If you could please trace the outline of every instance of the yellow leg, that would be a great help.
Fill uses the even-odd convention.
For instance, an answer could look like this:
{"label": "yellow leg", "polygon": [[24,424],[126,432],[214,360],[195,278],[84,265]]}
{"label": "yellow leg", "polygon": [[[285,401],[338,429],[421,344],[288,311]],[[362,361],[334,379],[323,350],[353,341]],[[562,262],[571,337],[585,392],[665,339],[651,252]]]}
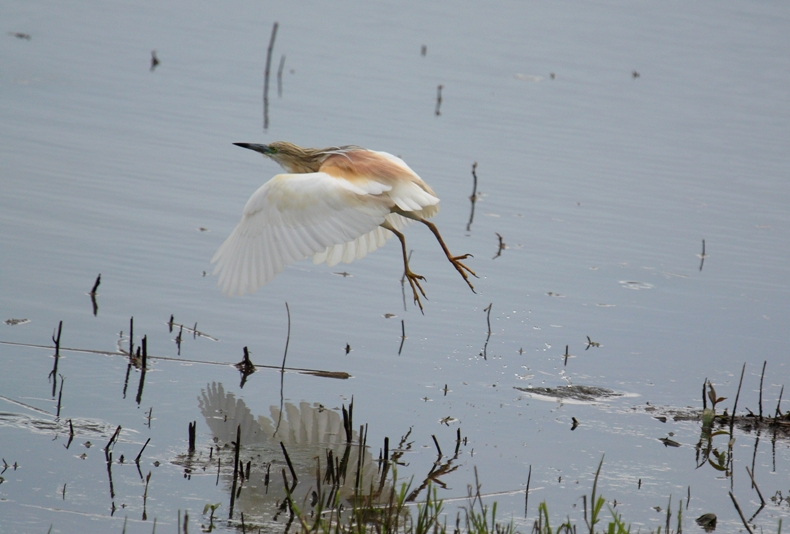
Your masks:
{"label": "yellow leg", "polygon": [[407,250],[404,235],[385,221],[381,226],[393,232],[398,238],[401,244],[404,263],[404,273],[409,282],[413,292],[414,301],[419,307],[422,313],[424,314],[423,306],[422,306],[418,292],[427,299],[427,297],[419,282],[421,280],[425,280],[425,277],[412,272],[409,267]]}
{"label": "yellow leg", "polygon": [[472,256],[469,254],[458,256],[453,256],[444,242],[437,228],[433,223],[421,218],[416,219],[417,220],[428,226],[437,239],[446,255],[448,259],[462,276],[472,291],[476,293],[472,284],[468,279],[467,272],[473,276],[477,277],[476,273],[460,261]]}

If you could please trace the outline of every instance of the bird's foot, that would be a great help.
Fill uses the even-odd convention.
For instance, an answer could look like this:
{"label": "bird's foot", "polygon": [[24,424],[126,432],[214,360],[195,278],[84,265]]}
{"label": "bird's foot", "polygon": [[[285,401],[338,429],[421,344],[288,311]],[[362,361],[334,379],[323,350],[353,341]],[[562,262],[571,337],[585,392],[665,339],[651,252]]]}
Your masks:
{"label": "bird's foot", "polygon": [[472,291],[476,293],[474,287],[468,278],[467,273],[468,273],[477,278],[476,273],[467,266],[461,261],[470,257],[474,257],[470,254],[463,254],[465,255],[450,257],[449,259],[458,272],[460,273]]}
{"label": "bird's foot", "polygon": [[427,298],[426,294],[420,284],[419,280],[425,280],[425,277],[414,273],[408,270],[405,274],[408,281],[413,291],[414,302],[418,305],[422,313],[424,314],[423,306],[422,306],[419,295],[421,293],[423,297]]}

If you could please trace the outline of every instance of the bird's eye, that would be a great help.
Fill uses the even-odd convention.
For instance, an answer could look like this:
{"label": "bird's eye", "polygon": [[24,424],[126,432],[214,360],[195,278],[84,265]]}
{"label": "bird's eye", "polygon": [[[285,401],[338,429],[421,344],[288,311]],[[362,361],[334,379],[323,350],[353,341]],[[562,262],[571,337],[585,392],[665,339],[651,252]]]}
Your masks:
{"label": "bird's eye", "polygon": [[279,152],[278,148],[269,146],[269,153],[272,154],[276,154]]}

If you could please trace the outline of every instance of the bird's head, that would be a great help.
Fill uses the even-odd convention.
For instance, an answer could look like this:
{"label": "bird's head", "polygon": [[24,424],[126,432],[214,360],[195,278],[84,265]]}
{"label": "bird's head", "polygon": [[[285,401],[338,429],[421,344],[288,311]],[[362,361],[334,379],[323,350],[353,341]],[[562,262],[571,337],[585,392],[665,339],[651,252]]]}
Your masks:
{"label": "bird's head", "polygon": [[322,155],[319,151],[312,149],[306,149],[285,141],[277,141],[268,144],[234,143],[237,146],[258,152],[270,158],[279,164],[287,171],[291,173],[300,173],[317,172],[319,167],[326,155]]}

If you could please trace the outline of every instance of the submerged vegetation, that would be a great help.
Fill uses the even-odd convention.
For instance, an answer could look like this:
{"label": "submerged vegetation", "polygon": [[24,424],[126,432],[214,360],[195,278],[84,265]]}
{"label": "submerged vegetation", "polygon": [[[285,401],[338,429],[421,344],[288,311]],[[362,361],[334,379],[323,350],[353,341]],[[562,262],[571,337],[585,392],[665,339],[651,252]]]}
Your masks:
{"label": "submerged vegetation", "polygon": [[[449,516],[444,510],[444,502],[438,498],[435,486],[429,485],[424,501],[416,506],[416,513],[406,498],[411,493],[411,483],[401,483],[398,492],[394,483],[385,503],[377,503],[371,498],[357,495],[347,510],[337,496],[329,508],[295,503],[289,493],[287,501],[293,518],[295,517],[303,533],[336,534],[396,533],[417,534],[439,533],[512,534],[519,532],[513,520],[505,521],[497,519],[497,503],[485,504],[475,469],[475,486],[468,486],[467,503],[456,512],[454,521],[448,523]],[[584,504],[584,525],[574,524],[569,517],[563,522],[552,526],[548,505],[544,500],[538,507],[538,517],[534,519],[528,531],[533,534],[573,533],[580,532],[618,534],[630,533],[631,528],[596,490],[603,462],[602,458],[596,471],[591,493],[582,497]],[[665,533],[682,532],[682,500],[679,507],[674,531],[670,528],[671,506],[667,508]],[[606,520],[604,506],[608,509],[610,517]],[[659,527],[654,532],[661,533],[663,528]],[[588,517],[587,502],[591,504]]]}
{"label": "submerged vegetation", "polygon": [[[445,534],[449,533],[500,534],[514,534],[520,532],[513,520],[497,520],[497,503],[485,504],[475,469],[475,486],[468,485],[467,503],[456,512],[454,521],[448,522],[451,516],[445,512],[443,500],[439,499],[435,485],[429,485],[423,502],[414,506],[406,500],[411,493],[411,482],[402,482],[398,491],[394,482],[387,501],[379,503],[369,497],[358,495],[347,509],[336,494],[330,507],[317,506],[306,503],[296,504],[288,493],[287,502],[291,515],[291,522],[295,518],[302,533],[335,534],[401,533],[410,534]],[[584,523],[575,523],[568,517],[565,521],[552,523],[547,503],[543,500],[538,506],[538,516],[525,529],[529,534],[543,534],[588,532],[592,534],[625,534],[631,532],[631,527],[596,490],[603,462],[601,457],[594,479],[590,495],[583,495],[584,509]],[[673,521],[671,496],[666,511],[666,524],[648,532],[659,534],[679,534],[683,532],[683,499],[679,503],[676,516]],[[716,529],[716,515],[707,513],[694,520],[707,533]],[[779,519],[776,532],[781,534],[783,521]],[[746,531],[753,531],[744,519]],[[590,502],[589,517],[587,506]],[[317,503],[323,502],[319,497]]]}

